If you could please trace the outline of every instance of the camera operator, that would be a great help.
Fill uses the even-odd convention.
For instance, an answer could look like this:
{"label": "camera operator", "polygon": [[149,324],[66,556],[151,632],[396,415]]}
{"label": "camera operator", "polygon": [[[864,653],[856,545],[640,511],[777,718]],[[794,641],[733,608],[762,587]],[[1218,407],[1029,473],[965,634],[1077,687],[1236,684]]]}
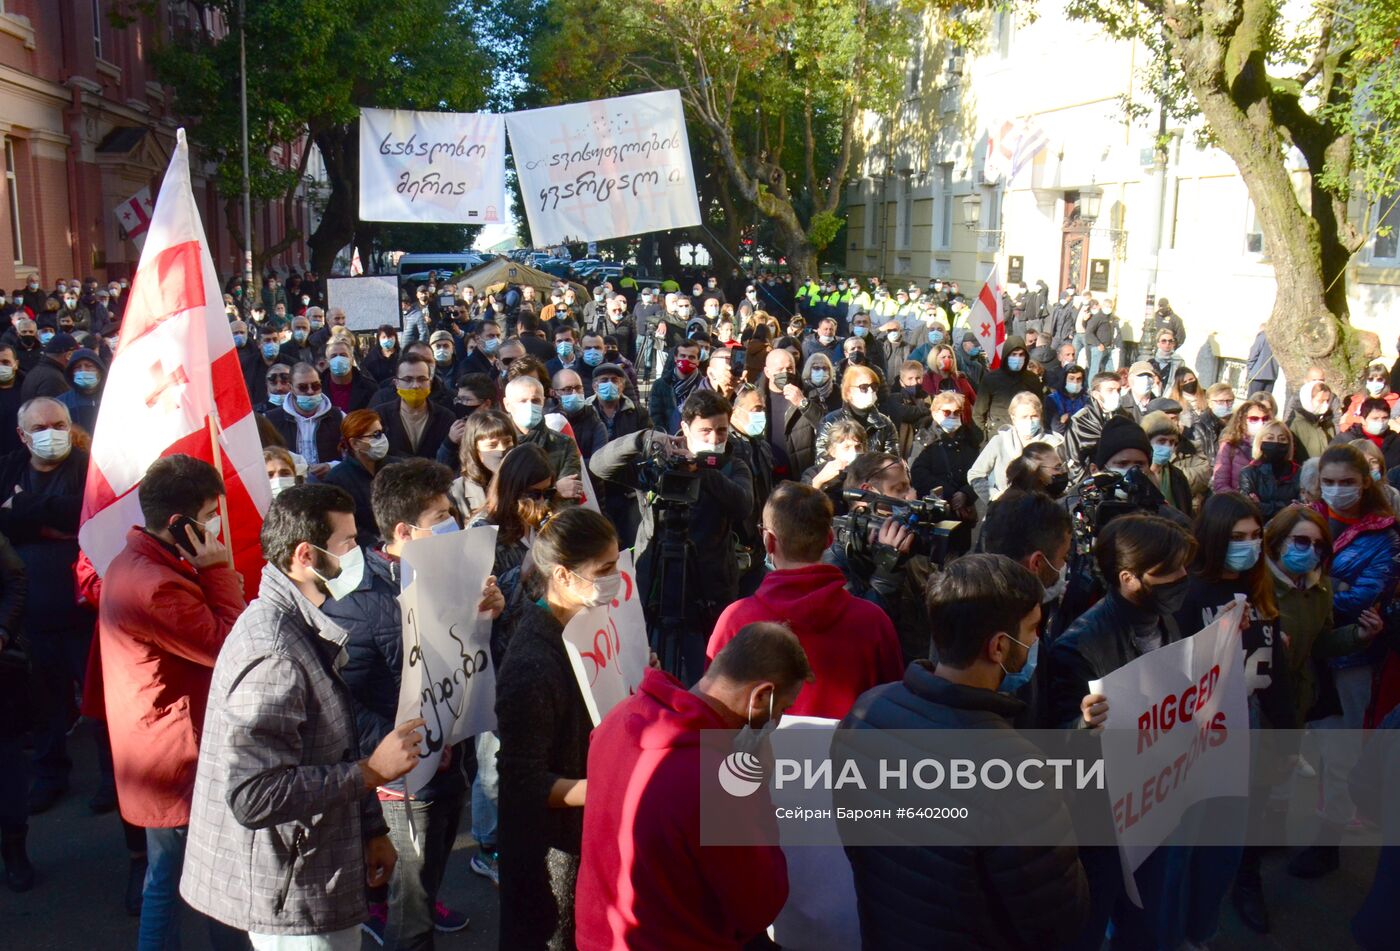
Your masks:
{"label": "camera operator", "polygon": [[[838,532],[822,560],[839,568],[845,576],[847,591],[880,606],[895,625],[906,664],[930,656],[929,626],[922,592],[933,569],[929,551],[916,552],[916,536],[909,526],[889,517],[891,506],[867,499],[849,499],[849,515],[837,521]],[[889,499],[913,502],[917,499],[906,463],[889,453],[865,453],[857,457],[846,470],[845,490],[856,490]]]}
{"label": "camera operator", "polygon": [[[661,432],[643,431],[611,441],[596,452],[589,465],[595,478],[636,490],[641,517],[635,544],[637,578],[651,627],[669,643],[654,643],[657,652],[682,681],[693,684],[703,672],[706,641],[721,611],[737,597],[740,569],[735,531],[752,513],[754,481],[750,467],[728,445],[731,405],[714,391],[698,390],[689,394],[681,410],[681,435],[668,436]],[[688,483],[690,501],[676,501],[667,488],[669,482]]]}

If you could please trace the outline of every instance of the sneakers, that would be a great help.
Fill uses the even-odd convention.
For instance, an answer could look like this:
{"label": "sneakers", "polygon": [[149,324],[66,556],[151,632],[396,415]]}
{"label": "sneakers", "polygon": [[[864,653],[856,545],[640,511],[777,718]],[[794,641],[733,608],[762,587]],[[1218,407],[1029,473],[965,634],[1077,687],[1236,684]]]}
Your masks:
{"label": "sneakers", "polygon": [[434,904],[433,915],[434,929],[439,932],[449,933],[461,931],[468,926],[470,919],[464,914],[449,908],[440,901]]}
{"label": "sneakers", "polygon": [[493,851],[488,852],[480,850],[470,858],[470,868],[472,872],[490,880],[499,888],[498,854]]}
{"label": "sneakers", "polygon": [[361,930],[370,936],[380,946],[384,945],[387,926],[387,915],[388,907],[387,903],[380,903],[370,902],[369,907],[369,916],[367,920],[361,923]]}

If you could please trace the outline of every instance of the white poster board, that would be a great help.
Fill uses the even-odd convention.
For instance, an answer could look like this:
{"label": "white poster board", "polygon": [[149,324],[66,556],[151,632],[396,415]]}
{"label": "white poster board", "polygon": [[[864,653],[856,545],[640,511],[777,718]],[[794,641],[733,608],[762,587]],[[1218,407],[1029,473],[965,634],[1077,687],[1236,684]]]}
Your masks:
{"label": "white poster board", "polygon": [[573,618],[563,632],[565,647],[593,723],[595,727],[609,711],[633,692],[641,682],[647,668],[650,653],[640,595],[636,581],[632,549],[623,552],[618,562],[618,570],[622,577],[622,586],[617,597],[609,604],[584,610]]}
{"label": "white poster board", "polygon": [[699,225],[701,218],[680,93],[672,90],[511,113],[507,120],[514,162],[520,183],[532,237],[537,247],[575,241],[594,241]]}
{"label": "white poster board", "polygon": [[505,133],[504,116],[492,114],[422,112],[365,108],[361,110],[359,149],[359,219],[377,221],[483,224],[503,222]]}
{"label": "white poster board", "polygon": [[327,278],[327,310],[341,309],[346,313],[346,327],[352,331],[373,331],[383,324],[401,327],[401,314],[397,278],[391,274],[345,278]]}
{"label": "white poster board", "polygon": [[1089,685],[1090,691],[1106,696],[1110,710],[1103,731],[1104,768],[1129,893],[1141,907],[1131,873],[1176,830],[1187,808],[1209,798],[1248,795],[1250,750],[1244,658],[1240,629],[1246,602],[1240,597],[1197,635],[1158,648]]}
{"label": "white poster board", "polygon": [[403,665],[396,723],[422,716],[426,722],[419,763],[404,779],[409,795],[423,787],[438,770],[443,749],[469,737],[495,728],[495,672],[490,653],[490,619],[479,617],[476,608],[494,560],[496,527],[484,526],[408,542],[402,553],[405,587],[400,597],[403,622]]}

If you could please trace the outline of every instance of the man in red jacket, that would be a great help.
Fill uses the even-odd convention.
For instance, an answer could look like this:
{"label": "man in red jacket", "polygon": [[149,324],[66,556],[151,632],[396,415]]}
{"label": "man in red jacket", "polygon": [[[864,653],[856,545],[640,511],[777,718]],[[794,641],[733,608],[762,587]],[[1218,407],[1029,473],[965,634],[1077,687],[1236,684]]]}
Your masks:
{"label": "man in red jacket", "polygon": [[741,627],[756,621],[777,621],[789,625],[805,650],[816,676],[815,683],[801,694],[791,710],[792,714],[839,719],[847,715],[859,694],[878,685],[902,679],[904,668],[899,641],[890,618],[877,605],[854,596],[845,589],[846,578],[837,566],[822,563],[822,554],[832,542],[833,507],[826,494],[812,486],[786,481],[773,490],[763,511],[763,544],[774,569],[766,575],[755,594],[730,604],[722,613],[710,638],[707,654],[712,661]]}
{"label": "man in red jacket", "polygon": [[[739,631],[689,692],[672,676],[658,669],[649,670],[637,692],[612,710],[592,734],[587,765],[589,788],[575,901],[576,944],[585,951],[737,951],[767,928],[784,906],[788,895],[787,863],[778,845],[700,846],[700,804],[702,770],[716,766],[701,755],[701,730],[758,729],[787,711],[813,675],[801,645],[789,630],[779,624],[755,623]],[[777,838],[766,795],[734,800],[735,822],[748,815]]]}
{"label": "man in red jacket", "polygon": [[[225,487],[212,465],[182,454],[158,459],[146,472],[137,491],[146,526],[130,528],[125,549],[107,567],[99,609],[103,685],[119,806],[124,820],[146,828],[148,865],[141,909],[139,947],[164,947],[167,934],[179,931],[177,890],[181,871],[201,733],[214,663],[223,643],[245,606],[242,577],[232,569],[228,550],[220,541],[219,503]],[[240,946],[241,936],[210,919],[211,946],[219,950]]]}

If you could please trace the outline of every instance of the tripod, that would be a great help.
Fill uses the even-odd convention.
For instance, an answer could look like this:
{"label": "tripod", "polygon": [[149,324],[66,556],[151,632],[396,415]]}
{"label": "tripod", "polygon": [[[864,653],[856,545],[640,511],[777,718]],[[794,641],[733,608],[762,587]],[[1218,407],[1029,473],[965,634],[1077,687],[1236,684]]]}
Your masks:
{"label": "tripod", "polygon": [[658,531],[655,545],[656,561],[657,622],[652,635],[653,646],[664,669],[688,685],[698,680],[703,668],[703,644],[696,650],[696,633],[689,628],[695,616],[687,596],[689,563],[693,550],[688,531],[689,505],[657,499],[654,503]]}

